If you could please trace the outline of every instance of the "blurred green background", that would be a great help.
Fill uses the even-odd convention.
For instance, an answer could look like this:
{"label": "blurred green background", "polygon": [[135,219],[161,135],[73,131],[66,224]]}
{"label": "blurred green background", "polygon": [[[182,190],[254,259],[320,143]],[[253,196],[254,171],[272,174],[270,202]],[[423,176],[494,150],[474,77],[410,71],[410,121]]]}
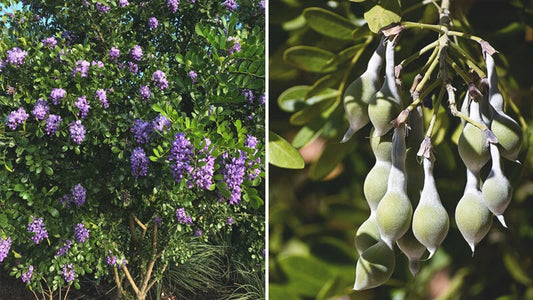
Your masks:
{"label": "blurred green background", "polygon": [[[456,140],[459,121],[451,116],[446,101],[439,121],[442,128],[434,138],[436,162],[435,175],[441,199],[450,217],[450,231],[434,257],[422,263],[421,271],[415,278],[410,274],[405,256],[396,248],[396,268],[390,280],[380,287],[362,292],[352,291],[358,255],[352,242],[357,229],[370,213],[362,192],[364,178],[375,162],[368,142],[369,126],[358,132],[348,144],[338,144],[348,126],[341,104],[325,118],[322,114],[299,127],[288,121],[297,109],[280,109],[277,98],[290,87],[301,85],[312,85],[326,74],[306,72],[288,63],[283,57],[284,50],[297,45],[316,46],[336,54],[363,41],[346,41],[324,36],[311,28],[302,13],[307,7],[320,7],[345,17],[358,26],[364,26],[363,14],[377,1],[352,2],[345,1],[272,0],[270,4],[269,62],[270,82],[270,129],[297,146],[307,166],[300,170],[283,169],[270,165],[270,197],[269,216],[270,244],[269,287],[270,299],[533,299],[533,154],[524,149],[520,156],[521,165],[505,162],[505,172],[513,184],[514,190],[513,200],[505,214],[509,229],[505,229],[495,219],[490,233],[478,244],[474,257],[459,232],[454,220],[455,207],[464,190],[465,168],[457,152]],[[513,100],[528,125],[533,129],[533,1],[486,1],[463,0],[451,2],[455,28],[483,37],[502,54],[496,56],[499,77],[508,98]],[[414,30],[403,33],[397,48],[396,63],[436,39],[436,33]],[[430,4],[402,15],[402,20],[434,24],[439,22],[436,7]],[[348,83],[361,74],[378,41],[376,35],[348,74]],[[404,70],[404,93],[409,89],[413,77],[427,58],[427,54]],[[461,44],[484,68],[478,45],[461,39]],[[457,77],[454,82],[458,99],[462,99],[466,87]],[[340,63],[332,75],[342,77],[349,64],[349,60]],[[402,10],[422,1],[401,1]],[[532,142],[532,134],[526,133],[526,145]],[[331,87],[333,92],[340,87],[337,80]],[[508,107],[508,114],[517,119],[517,115]]]}

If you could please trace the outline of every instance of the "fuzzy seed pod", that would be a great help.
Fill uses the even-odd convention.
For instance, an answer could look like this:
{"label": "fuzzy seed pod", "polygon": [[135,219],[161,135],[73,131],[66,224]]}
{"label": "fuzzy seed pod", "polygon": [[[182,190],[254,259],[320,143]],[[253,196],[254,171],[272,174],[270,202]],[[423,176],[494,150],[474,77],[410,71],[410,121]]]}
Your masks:
{"label": "fuzzy seed pod", "polygon": [[476,246],[490,230],[492,223],[492,214],[485,205],[481,192],[479,189],[479,175],[467,170],[467,183],[463,197],[458,202],[455,213],[455,217],[458,228],[464,238],[467,242],[471,249],[473,255]]}
{"label": "fuzzy seed pod", "polygon": [[346,142],[359,130],[369,122],[368,109],[368,105],[376,93],[379,88],[380,75],[379,74],[382,66],[385,49],[385,47],[382,40],[370,59],[368,63],[366,71],[349,85],[345,91],[343,101],[346,114],[350,125],[341,142]]}
{"label": "fuzzy seed pod", "polygon": [[392,249],[394,242],[401,238],[408,229],[411,222],[412,214],[412,207],[406,192],[405,160],[406,156],[405,133],[405,125],[394,129],[392,153],[392,165],[388,180],[387,191],[379,203],[377,208],[376,215],[380,233],[382,240]]}
{"label": "fuzzy seed pod", "polygon": [[[458,148],[459,154],[464,163],[469,170],[477,174],[489,159],[488,141],[485,133],[480,129],[469,123],[464,127],[458,142]],[[470,118],[475,121],[480,123],[482,122],[480,112],[479,103],[473,100],[470,105]]]}
{"label": "fuzzy seed pod", "polygon": [[413,232],[418,241],[424,245],[430,253],[429,258],[433,256],[439,246],[447,235],[449,228],[449,218],[447,213],[440,200],[433,175],[433,163],[431,159],[424,157],[423,161],[424,169],[424,186],[420,196],[420,200],[418,205],[415,210],[413,217]]}
{"label": "fuzzy seed pod", "polygon": [[356,269],[356,278],[353,290],[364,290],[379,286],[387,281],[390,277],[394,269],[395,263],[395,255],[393,250],[382,241],[380,241],[362,253],[357,262]]}
{"label": "fuzzy seed pod", "polygon": [[400,105],[401,103],[399,93],[396,85],[396,81],[394,73],[394,46],[392,41],[387,41],[386,50],[386,74],[385,79],[381,88],[376,94],[369,104],[368,109],[368,115],[375,129],[373,136],[382,136],[392,128],[391,121],[397,116],[400,111]]}
{"label": "fuzzy seed pod", "polygon": [[492,167],[490,172],[482,187],[482,192],[483,200],[488,209],[494,214],[503,226],[507,228],[503,214],[511,201],[512,193],[512,188],[510,182],[504,175],[501,168],[499,150],[496,145],[491,144],[490,148],[492,159]]}
{"label": "fuzzy seed pod", "polygon": [[416,239],[411,230],[408,230],[397,242],[400,249],[407,257],[409,261],[409,268],[414,277],[418,272],[420,268],[420,261],[424,253],[425,253],[426,247],[423,245]]}
{"label": "fuzzy seed pod", "polygon": [[379,229],[378,228],[375,213],[371,211],[370,217],[361,224],[356,233],[355,238],[355,246],[359,255],[360,255],[366,250],[377,243],[380,239]]}
{"label": "fuzzy seed pod", "polygon": [[379,201],[381,200],[387,189],[387,184],[390,171],[392,164],[391,152],[392,146],[392,139],[391,134],[387,134],[381,137],[371,137],[370,140],[371,147],[376,158],[376,163],[367,175],[365,179],[363,188],[365,197],[370,207],[371,211],[376,211]]}

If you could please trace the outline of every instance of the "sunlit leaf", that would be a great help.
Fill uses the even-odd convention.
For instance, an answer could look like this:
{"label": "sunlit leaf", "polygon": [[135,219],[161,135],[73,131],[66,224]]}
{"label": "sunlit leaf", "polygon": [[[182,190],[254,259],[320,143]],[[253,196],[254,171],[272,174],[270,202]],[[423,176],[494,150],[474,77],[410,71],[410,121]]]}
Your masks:
{"label": "sunlit leaf", "polygon": [[269,130],[269,140],[268,145],[269,153],[269,163],[279,167],[293,169],[299,169],[304,168],[305,164],[303,158],[299,152],[288,142],[284,139],[275,133]]}

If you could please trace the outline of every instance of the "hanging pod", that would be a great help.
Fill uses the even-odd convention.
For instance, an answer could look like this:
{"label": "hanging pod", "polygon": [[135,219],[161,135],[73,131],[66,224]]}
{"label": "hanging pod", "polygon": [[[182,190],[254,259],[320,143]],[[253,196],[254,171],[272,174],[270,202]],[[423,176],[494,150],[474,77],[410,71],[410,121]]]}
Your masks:
{"label": "hanging pod", "polygon": [[353,290],[363,290],[372,288],[383,284],[390,278],[395,266],[395,256],[394,251],[381,240],[380,241],[362,253],[357,262],[356,269],[356,278]]}
{"label": "hanging pod", "polygon": [[473,255],[476,246],[490,230],[492,223],[492,214],[486,206],[479,188],[479,174],[476,174],[467,169],[467,181],[465,191],[463,196],[458,202],[455,213],[455,219],[459,230],[471,249]]}
{"label": "hanging pod", "polygon": [[401,251],[405,254],[409,261],[409,269],[413,276],[417,274],[420,268],[420,261],[424,253],[425,253],[426,247],[419,242],[415,237],[412,231],[413,230],[409,230],[396,242]]}
{"label": "hanging pod", "polygon": [[375,95],[370,102],[368,108],[368,115],[375,129],[373,136],[382,136],[392,128],[391,121],[397,116],[400,111],[400,104],[401,104],[398,90],[396,85],[396,81],[394,73],[395,62],[394,61],[394,41],[387,40],[385,56],[386,64],[386,70],[385,79],[381,88]]}
{"label": "hanging pod", "polygon": [[503,214],[511,201],[512,193],[512,188],[510,182],[504,175],[501,168],[501,164],[498,146],[491,144],[490,148],[492,160],[492,167],[490,172],[482,187],[482,192],[483,200],[488,209],[494,214],[503,226],[507,228]]}
{"label": "hanging pod", "polygon": [[346,114],[350,125],[341,142],[343,143],[347,141],[359,130],[369,122],[368,109],[368,105],[376,93],[379,88],[380,72],[382,66],[385,49],[382,38],[377,48],[371,57],[368,63],[367,68],[363,74],[352,82],[345,91],[343,101]]}
{"label": "hanging pod", "polygon": [[[479,172],[489,159],[488,143],[485,132],[468,122],[464,127],[458,142],[458,151],[461,158],[468,169],[475,173]],[[478,123],[482,123],[479,104],[477,101],[473,100],[470,104],[470,118]]]}
{"label": "hanging pod", "polygon": [[422,190],[423,184],[422,180],[419,179],[423,177],[423,169],[417,157],[417,151],[425,137],[424,126],[424,121],[421,106],[416,106],[418,107],[409,114],[409,123],[410,129],[408,134],[406,143],[408,148],[406,154],[406,165],[407,187],[407,195],[412,201],[412,206],[417,204],[413,201],[418,201],[421,190]]}
{"label": "hanging pod", "polygon": [[389,175],[392,164],[391,152],[392,148],[392,134],[387,134],[380,137],[370,137],[370,144],[376,159],[376,161],[374,165],[367,175],[364,182],[363,189],[365,197],[370,207],[371,211],[376,211],[379,202],[386,192]]}
{"label": "hanging pod", "polygon": [[518,155],[521,147],[523,138],[521,129],[517,122],[503,112],[503,97],[498,88],[498,80],[494,60],[492,56],[486,53],[485,58],[487,69],[489,88],[489,101],[492,108],[492,122],[490,127],[495,136],[496,136],[501,147],[501,155],[507,159],[512,161],[516,161]]}
{"label": "hanging pod", "polygon": [[377,243],[381,239],[380,236],[376,218],[375,212],[371,211],[371,213],[368,219],[364,221],[358,229],[355,236],[355,246],[358,253],[360,255],[366,250]]}
{"label": "hanging pod", "polygon": [[447,213],[440,200],[433,175],[433,161],[424,156],[423,160],[424,174],[424,185],[420,196],[420,200],[414,212],[412,225],[414,235],[418,241],[426,247],[430,253],[429,258],[432,257],[448,233],[449,227],[449,218]]}
{"label": "hanging pod", "polygon": [[392,249],[394,244],[408,229],[411,222],[412,214],[412,207],[406,192],[405,160],[406,156],[405,133],[405,125],[399,127],[394,129],[392,152],[392,166],[389,175],[387,190],[385,194],[379,203],[376,211],[376,215],[379,229],[382,240]]}

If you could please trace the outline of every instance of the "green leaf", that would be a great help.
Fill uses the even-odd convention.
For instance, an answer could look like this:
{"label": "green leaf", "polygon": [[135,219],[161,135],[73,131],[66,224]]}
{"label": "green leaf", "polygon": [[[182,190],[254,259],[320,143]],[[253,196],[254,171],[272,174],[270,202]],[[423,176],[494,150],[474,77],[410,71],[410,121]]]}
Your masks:
{"label": "green leaf", "polygon": [[323,91],[328,88],[336,85],[339,82],[341,75],[342,77],[341,73],[337,73],[333,74],[329,74],[324,76],[315,82],[308,92],[306,93],[305,98],[306,99],[312,98],[314,96],[318,95]]}
{"label": "green leaf", "polygon": [[321,120],[315,120],[315,121],[301,128],[294,138],[292,142],[293,146],[298,149],[306,145],[318,137],[321,133],[326,122],[327,121]]}
{"label": "green leaf", "polygon": [[319,102],[305,108],[297,112],[290,117],[290,123],[294,125],[303,125],[321,116],[324,112],[328,110],[333,106],[337,106],[338,102],[336,98],[331,98],[324,101]]}
{"label": "green leaf", "polygon": [[45,166],[44,169],[46,174],[50,176],[53,175],[54,172],[52,168],[48,166]]}
{"label": "green leaf", "polygon": [[289,287],[287,285],[269,284],[268,288],[269,290],[269,298],[272,299],[296,300],[301,300],[301,299],[295,292],[291,291]]}
{"label": "green leaf", "polygon": [[381,1],[380,5],[376,5],[368,11],[364,13],[364,17],[368,24],[371,31],[377,34],[382,28],[391,24],[400,22],[401,18],[399,14],[400,8],[398,2],[395,0],[388,0],[386,1]]}
{"label": "green leaf", "polygon": [[314,298],[323,287],[334,275],[331,271],[329,266],[325,262],[321,261],[314,257],[310,256],[309,257],[303,256],[290,256],[279,259],[279,264],[286,275],[291,289],[301,295]]}
{"label": "green leaf", "polygon": [[275,133],[269,130],[269,144],[268,142],[269,150],[269,163],[276,166],[283,168],[296,169],[300,169],[304,168],[305,164],[303,158],[299,152],[284,139]]}
{"label": "green leaf", "polygon": [[[331,60],[328,64],[329,65],[338,65],[343,63],[349,60],[353,59],[357,52],[361,51],[361,49],[367,45],[363,44],[358,44],[351,47],[347,48],[342,51]],[[336,75],[340,77],[342,75]]]}
{"label": "green leaf", "polygon": [[312,164],[309,171],[309,175],[310,179],[314,180],[318,180],[323,178],[329,174],[342,160],[346,154],[352,152],[355,147],[355,139],[350,139],[347,143],[329,144],[326,145],[318,160]]}
{"label": "green leaf", "polygon": [[338,39],[345,40],[352,40],[352,31],[357,27],[347,19],[339,15],[327,10],[321,8],[315,7],[304,9],[304,16],[306,20],[308,25],[314,30],[326,36]]}
{"label": "green leaf", "polygon": [[287,63],[307,72],[322,73],[328,73],[334,71],[336,68],[336,66],[328,66],[328,62],[335,56],[332,52],[315,47],[309,46],[296,46],[288,49],[284,52],[283,57]]}

